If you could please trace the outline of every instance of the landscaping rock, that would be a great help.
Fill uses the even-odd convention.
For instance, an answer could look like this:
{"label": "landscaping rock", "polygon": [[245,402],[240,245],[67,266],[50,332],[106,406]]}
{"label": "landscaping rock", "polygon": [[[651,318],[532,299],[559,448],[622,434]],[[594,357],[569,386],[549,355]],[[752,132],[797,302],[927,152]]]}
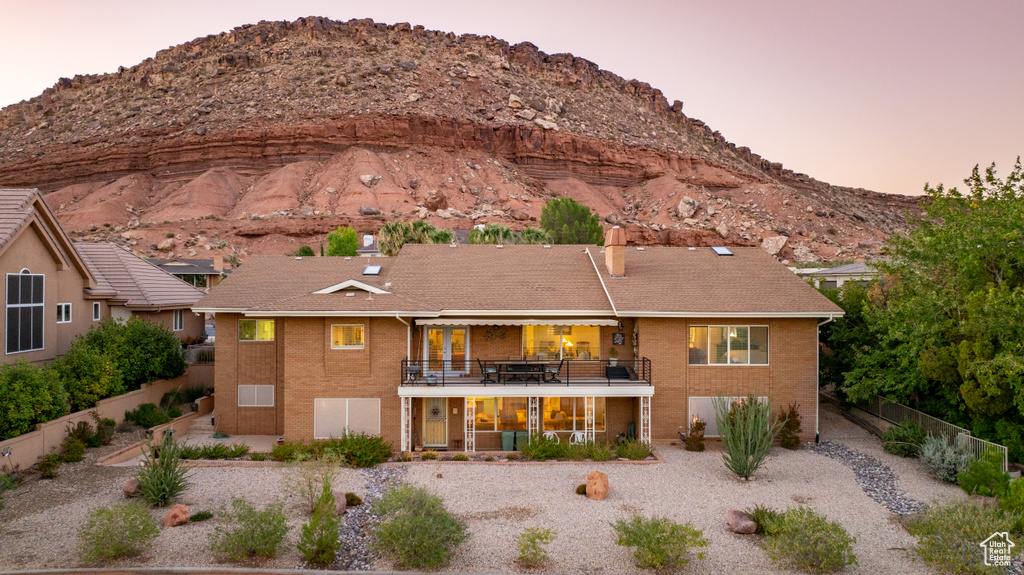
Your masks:
{"label": "landscaping rock", "polygon": [[190,516],[190,510],[188,506],[181,504],[177,504],[172,506],[165,516],[163,523],[164,527],[170,527],[182,525],[189,522]]}
{"label": "landscaping rock", "polygon": [[751,520],[745,512],[735,509],[729,509],[727,516],[727,521],[730,531],[739,534],[755,534],[757,527],[755,522]]}
{"label": "landscaping rock", "polygon": [[607,499],[610,490],[608,478],[606,474],[599,471],[593,471],[587,476],[586,491],[587,498],[600,501]]}
{"label": "landscaping rock", "polygon": [[380,210],[368,205],[364,205],[359,208],[358,213],[361,215],[367,216],[372,215],[376,215],[380,214]]}
{"label": "landscaping rock", "polygon": [[875,458],[833,441],[824,441],[816,444],[808,444],[815,453],[834,459],[853,469],[857,483],[867,495],[896,514],[907,514],[920,512],[925,508],[925,504],[908,496],[905,492],[898,490],[898,477],[893,470]]}
{"label": "landscaping rock", "polygon": [[139,494],[140,488],[138,480],[134,477],[132,477],[124,484],[123,489],[124,496],[127,498],[131,498],[135,497]]}
{"label": "landscaping rock", "polygon": [[340,516],[346,512],[347,504],[345,493],[344,491],[339,491],[335,490],[333,494],[335,501],[335,514]]}

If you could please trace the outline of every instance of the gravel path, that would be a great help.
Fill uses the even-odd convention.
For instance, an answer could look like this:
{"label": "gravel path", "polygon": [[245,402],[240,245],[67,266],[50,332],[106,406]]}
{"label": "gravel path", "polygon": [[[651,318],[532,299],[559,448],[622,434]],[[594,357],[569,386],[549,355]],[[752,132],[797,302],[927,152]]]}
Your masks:
{"label": "gravel path", "polygon": [[374,501],[379,499],[388,486],[403,480],[407,468],[403,466],[380,466],[362,471],[366,482],[366,494],[363,498],[363,505],[346,510],[344,523],[340,529],[343,546],[338,555],[338,560],[331,568],[342,570],[368,570],[380,558],[370,549],[370,534],[373,527],[380,522],[380,518],[370,513],[370,509]]}
{"label": "gravel path", "polygon": [[810,443],[805,445],[814,452],[838,461],[853,469],[857,483],[868,496],[894,513],[902,515],[920,512],[927,506],[921,502],[909,497],[898,488],[898,478],[894,471],[874,457],[864,454],[832,441],[826,441],[818,444]]}

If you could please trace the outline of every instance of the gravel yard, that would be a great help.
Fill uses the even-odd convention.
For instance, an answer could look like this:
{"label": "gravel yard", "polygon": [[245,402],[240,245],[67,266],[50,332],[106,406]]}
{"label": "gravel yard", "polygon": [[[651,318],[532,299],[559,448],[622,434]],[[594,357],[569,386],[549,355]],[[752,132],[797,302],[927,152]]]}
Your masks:
{"label": "gravel yard", "polygon": [[[367,484],[375,491],[387,480],[403,480],[422,485],[442,496],[450,510],[469,522],[471,538],[457,551],[451,572],[524,572],[514,562],[516,537],[527,526],[549,527],[557,531],[546,573],[642,573],[633,566],[632,550],[615,545],[611,522],[638,512],[695,524],[710,541],[705,561],[692,561],[684,573],[760,573],[776,571],[754,537],[730,534],[724,520],[728,509],[764,504],[782,508],[804,503],[841,524],[858,539],[855,548],[859,563],[846,573],[931,573],[913,554],[914,539],[906,534],[888,509],[868,495],[857,482],[854,469],[839,460],[804,449],[793,452],[776,449],[753,483],[739,481],[722,465],[720,445],[710,440],[706,453],[688,453],[678,446],[657,446],[666,463],[651,465],[597,463],[563,464],[484,464],[449,462],[423,462],[368,471],[343,469],[334,487],[368,498]],[[57,481],[32,481],[7,494],[0,516],[0,570],[79,567],[76,534],[91,509],[124,501],[120,488],[131,475],[132,469],[91,465],[103,450],[90,450],[86,462],[63,466]],[[285,499],[282,480],[287,470],[275,467],[212,467],[193,470],[193,485],[180,500],[195,510],[225,508],[233,497],[242,497],[258,505],[283,500],[290,527],[286,552],[258,566],[270,568],[296,568],[302,559],[294,547],[305,513],[298,499]],[[832,441],[870,457],[895,472],[902,498],[924,502],[963,496],[958,487],[937,482],[916,461],[899,459],[882,451],[876,439],[822,405],[822,441]],[[213,521],[163,529],[152,549],[140,558],[124,561],[118,566],[206,566],[218,564],[208,550],[208,537],[217,523]],[[593,501],[572,492],[595,468],[608,474],[612,492],[606,501]],[[339,567],[390,568],[385,561],[356,557],[362,553],[346,549]],[[342,530],[347,541],[359,539],[356,530]],[[362,523],[372,519],[354,514],[349,522]],[[154,519],[162,519],[165,510],[153,510]]]}

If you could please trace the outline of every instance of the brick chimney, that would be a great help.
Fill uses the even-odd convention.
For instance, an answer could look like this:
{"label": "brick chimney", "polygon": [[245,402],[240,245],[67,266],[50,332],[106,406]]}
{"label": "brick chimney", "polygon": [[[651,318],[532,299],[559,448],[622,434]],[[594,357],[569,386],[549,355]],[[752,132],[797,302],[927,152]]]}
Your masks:
{"label": "brick chimney", "polygon": [[224,265],[223,256],[219,254],[213,255],[213,269],[218,272],[222,272],[224,269]]}
{"label": "brick chimney", "polygon": [[605,241],[605,261],[607,269],[611,276],[616,277],[621,277],[625,275],[624,262],[624,255],[626,243],[625,231],[618,226],[614,226],[606,232]]}

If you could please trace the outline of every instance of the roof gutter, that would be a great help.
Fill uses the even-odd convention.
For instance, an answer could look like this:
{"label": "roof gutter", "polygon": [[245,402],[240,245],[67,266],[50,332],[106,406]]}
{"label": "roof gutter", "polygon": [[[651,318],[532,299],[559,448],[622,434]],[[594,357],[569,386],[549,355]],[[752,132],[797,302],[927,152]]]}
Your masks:
{"label": "roof gutter", "polygon": [[594,268],[598,278],[602,286],[604,292],[612,308],[613,313],[616,317],[620,317],[615,307],[615,305],[608,291],[602,276],[596,264],[588,247],[585,250]]}

